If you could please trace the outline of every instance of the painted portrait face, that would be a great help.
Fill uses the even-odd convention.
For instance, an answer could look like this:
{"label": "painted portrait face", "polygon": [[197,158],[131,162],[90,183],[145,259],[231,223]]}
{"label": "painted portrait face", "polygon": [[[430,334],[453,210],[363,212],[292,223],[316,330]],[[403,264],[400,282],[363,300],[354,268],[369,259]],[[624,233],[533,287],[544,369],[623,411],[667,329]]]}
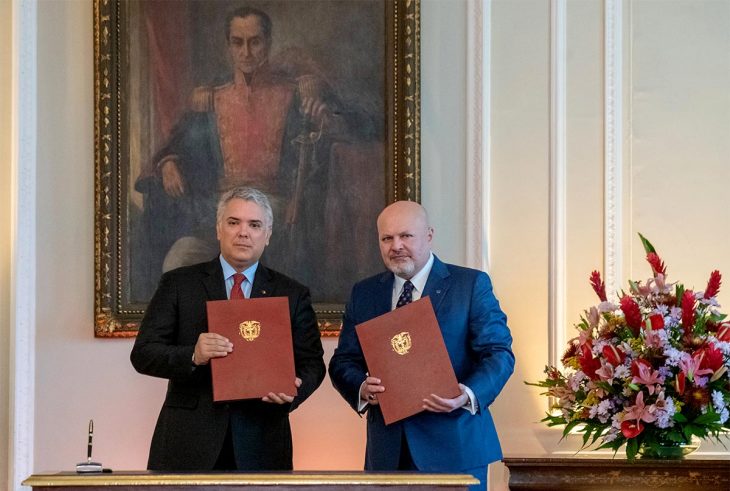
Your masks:
{"label": "painted portrait face", "polygon": [[216,225],[217,237],[219,241],[221,253],[226,261],[238,271],[242,271],[258,261],[269,242],[271,234],[271,226],[268,222],[263,208],[253,201],[246,201],[235,197],[226,203],[221,218]]}
{"label": "painted portrait face", "polygon": [[266,36],[259,17],[255,15],[250,15],[245,17],[234,17],[231,21],[228,42],[228,49],[235,69],[245,74],[251,74],[268,60],[270,41]]}
{"label": "painted portrait face", "polygon": [[395,274],[406,279],[412,278],[428,261],[430,255],[433,230],[428,224],[428,219],[425,210],[417,203],[402,201],[388,206],[380,215],[377,222],[380,250],[382,258],[386,267]]}

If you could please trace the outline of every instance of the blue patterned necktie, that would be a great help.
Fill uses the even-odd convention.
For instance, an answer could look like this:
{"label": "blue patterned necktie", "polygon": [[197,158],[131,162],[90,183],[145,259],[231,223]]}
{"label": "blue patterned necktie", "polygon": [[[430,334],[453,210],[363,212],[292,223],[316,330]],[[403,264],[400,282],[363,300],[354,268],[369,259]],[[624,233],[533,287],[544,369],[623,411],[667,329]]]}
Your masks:
{"label": "blue patterned necktie", "polygon": [[412,293],[414,286],[408,279],[403,286],[403,290],[397,302],[396,307],[397,309],[403,306],[411,303],[413,299],[412,297]]}

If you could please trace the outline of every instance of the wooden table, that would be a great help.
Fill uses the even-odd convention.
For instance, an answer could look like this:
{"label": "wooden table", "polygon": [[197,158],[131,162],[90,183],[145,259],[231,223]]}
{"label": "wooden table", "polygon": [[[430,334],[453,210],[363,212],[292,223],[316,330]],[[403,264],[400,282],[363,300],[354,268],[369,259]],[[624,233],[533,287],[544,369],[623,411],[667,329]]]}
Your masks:
{"label": "wooden table", "polygon": [[611,458],[604,455],[556,455],[526,457],[509,456],[503,459],[510,473],[509,485],[511,491],[526,490],[558,490],[562,491],[593,490],[653,489],[670,490],[730,490],[730,461],[727,456],[691,455],[682,460],[666,460],[638,459],[632,462],[622,457]]}
{"label": "wooden table", "polygon": [[22,485],[32,487],[34,491],[111,491],[105,488],[114,487],[113,491],[308,491],[323,489],[327,491],[366,491],[381,490],[390,491],[425,490],[444,491],[464,491],[471,484],[478,484],[478,480],[469,475],[451,474],[340,472],[242,473],[184,473],[176,474],[147,471],[118,471],[112,473],[82,474],[67,472],[35,474],[23,481]]}

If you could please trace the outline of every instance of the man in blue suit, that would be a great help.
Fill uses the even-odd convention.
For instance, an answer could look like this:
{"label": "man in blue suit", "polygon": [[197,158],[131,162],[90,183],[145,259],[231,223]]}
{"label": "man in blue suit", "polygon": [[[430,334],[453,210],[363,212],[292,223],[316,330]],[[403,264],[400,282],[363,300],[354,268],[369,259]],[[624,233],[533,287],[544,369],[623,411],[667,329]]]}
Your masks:
{"label": "man in blue suit", "polygon": [[[388,206],[379,216],[377,224],[381,255],[388,271],[361,281],[354,286],[344,316],[344,322],[338,345],[329,365],[329,373],[335,388],[358,413],[367,412],[367,441],[365,470],[416,470],[432,472],[470,473],[480,479],[481,484],[472,489],[485,489],[487,465],[503,457],[489,408],[514,370],[514,358],[511,348],[511,336],[506,324],[506,317],[493,293],[490,279],[484,272],[443,263],[431,251],[433,232],[425,209],[417,203],[402,201]],[[423,412],[386,426],[378,402],[378,394],[387,390],[376,373],[369,373],[355,331],[355,326],[423,296],[430,297],[461,391],[458,397],[450,399],[434,394],[423,400]]]}

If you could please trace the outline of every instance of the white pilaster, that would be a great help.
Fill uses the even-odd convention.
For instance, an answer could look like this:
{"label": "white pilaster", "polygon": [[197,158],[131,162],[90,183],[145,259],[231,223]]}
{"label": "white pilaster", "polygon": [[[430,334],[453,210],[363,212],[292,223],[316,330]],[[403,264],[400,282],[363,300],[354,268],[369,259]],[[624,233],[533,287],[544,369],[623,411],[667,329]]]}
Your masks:
{"label": "white pilaster", "polygon": [[468,266],[488,272],[489,264],[489,244],[490,160],[490,143],[489,139],[490,117],[490,40],[488,31],[491,17],[491,0],[468,0],[467,31],[467,84],[466,187],[466,256]]}
{"label": "white pilaster", "polygon": [[550,138],[549,243],[549,305],[548,309],[549,335],[549,363],[554,366],[558,364],[565,345],[566,308],[566,206],[567,171],[566,146],[566,51],[567,29],[566,0],[553,0],[551,4],[551,17],[550,42],[551,46],[550,67]]}
{"label": "white pilaster", "polygon": [[11,167],[12,171],[11,263],[10,364],[10,425],[8,489],[21,491],[20,483],[32,473],[34,448],[35,336],[36,231],[36,204],[37,88],[37,26],[38,6],[35,0],[13,0],[12,103]]}
{"label": "white pilaster", "polygon": [[604,7],[604,47],[604,184],[604,274],[607,294],[612,295],[622,281],[623,274],[622,269],[622,201],[623,157],[622,72],[623,27],[622,16],[622,0],[605,0]]}

